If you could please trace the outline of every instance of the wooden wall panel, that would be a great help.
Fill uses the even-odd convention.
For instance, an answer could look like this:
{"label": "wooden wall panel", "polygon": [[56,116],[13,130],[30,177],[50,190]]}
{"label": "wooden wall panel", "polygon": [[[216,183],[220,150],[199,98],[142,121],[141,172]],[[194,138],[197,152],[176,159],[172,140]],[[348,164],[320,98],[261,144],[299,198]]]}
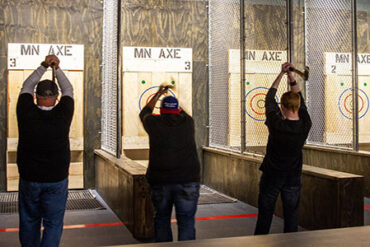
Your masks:
{"label": "wooden wall panel", "polygon": [[358,52],[361,53],[370,53],[370,12],[360,11],[358,11],[357,14],[358,26],[357,30],[358,38]]}
{"label": "wooden wall panel", "polygon": [[[302,171],[302,183],[301,196],[299,208],[299,223],[303,228],[311,230],[364,225],[364,213],[363,209],[364,197],[364,190],[363,177],[358,175],[346,173],[304,165]],[[211,148],[204,148],[204,184],[256,207],[258,206],[259,183],[262,172],[258,170],[263,159],[261,157],[249,156]],[[283,215],[282,206],[279,201],[276,206],[275,214],[282,218]]]}
{"label": "wooden wall panel", "polygon": [[101,62],[102,20],[103,11],[101,1],[80,0],[72,1],[61,1],[51,0],[47,1],[39,0],[24,0],[20,1],[0,1],[0,119],[0,191],[5,191],[5,156],[6,141],[7,109],[6,104],[7,74],[6,70],[7,66],[7,43],[61,43],[84,44],[85,48],[84,98],[85,105],[84,106],[84,161],[85,187],[88,188],[94,187],[94,177],[95,175],[93,149],[100,147],[100,132],[101,98],[101,83],[100,66]]}
{"label": "wooden wall panel", "polygon": [[131,232],[135,238],[142,239],[152,238],[154,235],[154,211],[151,200],[149,186],[145,177],[146,169],[147,168],[125,157],[118,159],[111,155],[101,150],[96,150],[96,180],[97,190],[102,197],[109,206],[125,224],[125,225]]}
{"label": "wooden wall panel", "polygon": [[286,11],[285,6],[267,5],[250,4],[246,4],[245,7],[245,28],[246,38],[245,45],[246,49],[267,50],[286,50],[286,44],[287,40],[286,35]]}
{"label": "wooden wall panel", "polygon": [[364,176],[364,193],[366,197],[370,197],[370,156],[368,152],[358,152],[347,150],[340,150],[332,148],[306,145],[303,150],[303,162],[308,165],[345,172],[356,174]]}
{"label": "wooden wall panel", "polygon": [[[161,47],[181,47],[193,49],[193,71],[191,80],[192,82],[191,90],[185,95],[180,94],[180,100],[186,100],[192,97],[192,105],[191,110],[184,107],[187,111],[193,115],[195,121],[196,135],[196,140],[198,148],[198,154],[202,155],[201,146],[208,144],[208,131],[206,126],[208,125],[208,76],[207,72],[208,54],[208,16],[207,1],[151,0],[129,0],[127,1],[122,1],[122,7],[121,46],[128,46]],[[181,101],[179,105],[184,105]]]}

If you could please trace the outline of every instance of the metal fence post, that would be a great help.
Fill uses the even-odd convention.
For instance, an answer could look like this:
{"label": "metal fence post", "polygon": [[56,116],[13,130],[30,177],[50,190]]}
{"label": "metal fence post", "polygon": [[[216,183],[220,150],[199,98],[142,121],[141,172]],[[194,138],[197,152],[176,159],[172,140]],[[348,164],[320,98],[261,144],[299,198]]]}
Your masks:
{"label": "metal fence post", "polygon": [[246,146],[246,129],[245,122],[246,124],[245,113],[245,60],[245,27],[244,6],[244,0],[240,0],[240,69],[241,97],[241,146],[240,151],[242,154],[245,150]]}
{"label": "metal fence post", "polygon": [[116,63],[117,69],[117,144],[116,157],[120,159],[122,152],[122,130],[123,126],[122,125],[122,86],[121,65],[121,11],[122,13],[121,6],[121,0],[118,0],[117,17],[117,65]]}
{"label": "metal fence post", "polygon": [[353,105],[352,103],[353,123],[353,149],[356,151],[360,150],[359,149],[359,140],[358,107],[358,70],[357,57],[358,53],[357,40],[357,9],[356,0],[352,0],[351,12],[352,30],[352,91],[353,91],[352,95],[352,99]]}

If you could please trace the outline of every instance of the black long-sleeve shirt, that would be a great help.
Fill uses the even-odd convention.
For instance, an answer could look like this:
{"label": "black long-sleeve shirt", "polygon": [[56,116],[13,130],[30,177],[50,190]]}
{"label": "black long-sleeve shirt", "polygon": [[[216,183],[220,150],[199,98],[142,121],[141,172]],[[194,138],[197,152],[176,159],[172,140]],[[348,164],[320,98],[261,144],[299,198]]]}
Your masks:
{"label": "black long-sleeve shirt", "polygon": [[150,145],[149,160],[149,164],[146,176],[150,184],[186,183],[191,182],[200,182],[200,165],[196,150],[196,146],[194,136],[194,121],[186,112],[182,111],[178,114],[163,114],[159,116],[153,115],[151,109],[145,106],[140,113],[140,118],[146,131],[149,136]]}
{"label": "black long-sleeve shirt", "polygon": [[17,102],[17,115],[19,134],[19,140],[17,152],[17,163],[20,177],[25,180],[35,182],[57,182],[67,178],[70,162],[70,153],[69,132],[74,110],[73,90],[72,86],[61,70],[57,70],[57,79],[62,91],[62,96],[60,101],[55,107],[50,110],[43,110],[34,104],[33,95],[34,88],[46,70],[41,66],[31,74],[25,81]]}
{"label": "black long-sleeve shirt", "polygon": [[266,112],[266,124],[269,131],[268,144],[267,142],[266,154],[260,168],[263,171],[267,173],[274,174],[278,173],[300,175],[302,168],[302,149],[307,138],[312,123],[303,98],[301,92],[299,92],[301,100],[301,104],[298,112],[299,116],[299,120],[282,119],[280,109],[275,99],[277,89],[273,88],[270,88],[266,96],[265,104]]}

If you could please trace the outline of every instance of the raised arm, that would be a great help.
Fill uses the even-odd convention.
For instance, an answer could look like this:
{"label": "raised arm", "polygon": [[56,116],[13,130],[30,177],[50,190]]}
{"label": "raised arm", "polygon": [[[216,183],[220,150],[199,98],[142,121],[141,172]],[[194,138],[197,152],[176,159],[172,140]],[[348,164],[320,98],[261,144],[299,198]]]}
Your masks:
{"label": "raised arm", "polygon": [[144,122],[144,120],[145,116],[150,115],[151,115],[157,102],[161,96],[161,95],[165,94],[168,90],[169,89],[163,86],[160,86],[157,92],[156,93],[150,100],[147,104],[141,111],[139,115],[142,122]]}
{"label": "raised arm", "polygon": [[61,69],[60,70],[59,64],[60,62],[57,56],[53,55],[50,55],[50,66],[52,63],[55,67],[56,71],[55,70],[56,74],[57,81],[62,92],[62,97],[64,96],[68,96],[72,98],[73,98],[73,87],[69,80]]}
{"label": "raised arm", "polygon": [[265,100],[266,116],[269,117],[270,113],[273,112],[280,112],[280,110],[276,101],[275,98],[276,93],[279,86],[282,78],[284,75],[289,69],[290,64],[288,63],[284,63],[281,68],[281,72],[279,73],[277,77],[272,84],[270,89],[267,94]]}
{"label": "raised arm", "polygon": [[292,92],[299,93],[300,91],[299,86],[295,79],[293,74],[292,71],[289,70],[289,68],[294,68],[294,65],[290,63],[288,63],[289,65],[287,72],[288,82],[289,86],[290,84],[290,89]]}
{"label": "raised arm", "polygon": [[34,89],[36,85],[40,80],[44,73],[45,73],[47,69],[48,68],[41,65],[24,81],[20,94],[28,93],[29,94],[34,95]]}

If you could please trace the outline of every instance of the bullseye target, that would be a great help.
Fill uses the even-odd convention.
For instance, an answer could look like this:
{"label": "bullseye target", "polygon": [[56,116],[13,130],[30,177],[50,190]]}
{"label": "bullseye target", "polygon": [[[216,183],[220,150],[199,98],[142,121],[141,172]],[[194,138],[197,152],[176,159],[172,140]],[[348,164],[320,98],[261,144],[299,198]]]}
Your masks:
{"label": "bullseye target", "polygon": [[[348,88],[341,93],[339,97],[338,103],[338,107],[341,114],[346,118],[352,120],[353,113],[352,112],[353,105],[352,88]],[[358,118],[360,119],[364,117],[367,113],[369,109],[369,99],[366,93],[361,89],[359,89],[358,94]]]}
{"label": "bullseye target", "polygon": [[[268,88],[264,87],[256,87],[248,92],[245,96],[246,105],[245,106],[245,111],[247,115],[251,118],[256,121],[264,121],[266,120],[265,111],[265,98],[267,94],[268,90]],[[274,96],[276,97],[276,101],[279,102],[278,96]]]}
{"label": "bullseye target", "polygon": [[[159,86],[153,86],[149,88],[148,88],[140,95],[138,104],[140,111],[141,111],[143,107],[147,104],[156,93],[158,90]],[[174,93],[171,89],[168,89],[168,91],[172,96],[176,97]],[[165,97],[165,95],[163,95],[158,101],[160,106],[160,103],[163,97]],[[156,109],[158,110],[159,109],[158,102],[155,108]]]}

